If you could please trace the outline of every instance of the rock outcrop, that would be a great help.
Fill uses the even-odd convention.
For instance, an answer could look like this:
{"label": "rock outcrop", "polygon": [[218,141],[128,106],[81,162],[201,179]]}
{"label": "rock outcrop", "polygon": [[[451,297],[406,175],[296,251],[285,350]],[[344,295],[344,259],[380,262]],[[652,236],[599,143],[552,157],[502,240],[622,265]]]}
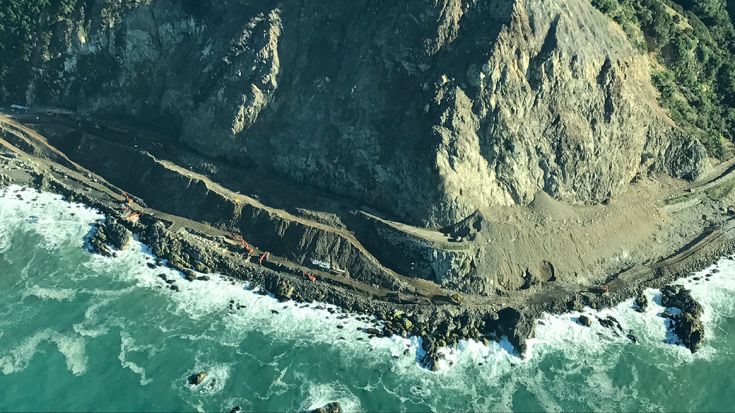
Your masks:
{"label": "rock outcrop", "polygon": [[405,5],[344,2],[284,1],[276,3],[242,0],[115,2],[99,0],[84,3],[84,22],[58,30],[65,34],[44,53],[51,60],[38,62],[27,94],[29,103],[67,106],[86,113],[119,117],[156,125],[173,137],[171,143],[184,145],[213,157],[225,159],[354,198],[380,208],[404,222],[435,228],[449,226],[488,206],[528,204],[540,190],[569,204],[597,204],[623,192],[636,174],[659,170],[688,180],[698,177],[706,166],[706,154],[700,142],[683,134],[656,103],[656,90],[651,86],[648,57],[637,52],[620,28],[584,0],[519,0],[410,2]]}
{"label": "rock outcrop", "polygon": [[506,336],[508,340],[513,346],[518,355],[523,356],[527,350],[527,340],[535,335],[535,320],[526,316],[516,308],[508,307],[499,311],[497,315],[498,317],[496,330],[497,334]]}
{"label": "rock outcrop", "polygon": [[122,250],[126,249],[132,238],[130,231],[112,217],[108,217],[104,223],[96,223],[92,231],[92,234],[88,242],[89,249],[93,252],[106,256],[111,256],[115,254],[114,250]]}
{"label": "rock outcrop", "polygon": [[648,300],[646,296],[642,293],[639,293],[634,300],[634,309],[638,312],[644,313],[648,306]]}
{"label": "rock outcrop", "polygon": [[342,411],[341,406],[339,402],[331,402],[323,406],[312,410],[311,413],[341,413]]}
{"label": "rock outcrop", "polygon": [[701,320],[703,310],[701,305],[693,299],[689,290],[679,285],[665,286],[661,291],[661,305],[667,308],[665,314],[671,321],[670,327],[672,332],[678,337],[682,344],[689,349],[693,353],[697,351],[700,347],[705,335],[704,327]]}
{"label": "rock outcrop", "polygon": [[200,371],[202,372],[194,373],[189,376],[188,380],[189,384],[194,385],[198,385],[202,383],[207,377],[208,373],[204,371]]}

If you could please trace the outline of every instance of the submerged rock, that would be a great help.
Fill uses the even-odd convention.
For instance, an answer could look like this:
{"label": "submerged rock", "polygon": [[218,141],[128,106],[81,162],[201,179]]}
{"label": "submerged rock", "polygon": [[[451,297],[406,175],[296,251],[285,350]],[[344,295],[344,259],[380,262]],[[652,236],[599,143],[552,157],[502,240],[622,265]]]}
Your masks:
{"label": "submerged rock", "polygon": [[430,337],[422,337],[422,348],[425,352],[424,356],[421,358],[420,362],[421,366],[429,370],[434,371],[438,371],[439,368],[438,363],[441,357],[438,351],[440,347],[433,337],[429,336]]}
{"label": "submerged rock", "polygon": [[198,385],[202,383],[206,378],[208,374],[204,371],[200,371],[202,372],[195,373],[190,376],[189,376],[188,380],[190,384],[194,385]]}
{"label": "submerged rock", "polygon": [[676,308],[681,311],[677,313],[668,311],[665,314],[672,322],[670,326],[671,331],[680,339],[682,344],[689,349],[693,353],[699,349],[704,338],[704,327],[701,320],[703,309],[701,305],[693,299],[689,290],[679,285],[665,286],[661,291],[662,295],[661,304],[668,309]]}
{"label": "submerged rock", "polygon": [[339,402],[331,402],[321,407],[312,410],[311,413],[341,413],[342,411],[341,406]]}

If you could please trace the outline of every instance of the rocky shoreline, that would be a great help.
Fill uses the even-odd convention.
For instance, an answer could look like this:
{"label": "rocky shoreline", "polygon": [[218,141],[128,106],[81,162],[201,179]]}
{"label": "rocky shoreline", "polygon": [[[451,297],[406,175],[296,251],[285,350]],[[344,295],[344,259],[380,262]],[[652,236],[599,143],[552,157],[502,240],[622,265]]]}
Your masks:
{"label": "rocky shoreline", "polygon": [[[87,193],[80,193],[59,182],[38,176],[33,181],[25,183],[39,190],[49,190],[63,195],[67,201],[84,203],[103,212],[107,217],[104,223],[96,224],[88,243],[92,252],[113,256],[116,250],[125,248],[133,234],[137,234],[158,258],[157,263],[177,269],[190,281],[189,273],[219,272],[240,280],[259,286],[279,299],[303,302],[323,302],[336,305],[348,312],[373,316],[377,323],[376,328],[368,328],[363,332],[371,336],[420,336],[425,355],[420,364],[429,369],[438,369],[441,348],[456,346],[459,340],[469,339],[487,343],[505,336],[521,357],[526,351],[526,340],[533,337],[535,321],[543,312],[558,313],[582,309],[585,305],[597,309],[613,306],[639,293],[643,288],[663,286],[682,276],[709,266],[720,257],[735,251],[733,242],[729,242],[714,246],[648,282],[622,288],[614,293],[596,296],[572,294],[565,296],[550,297],[548,303],[526,307],[525,312],[509,306],[497,312],[485,311],[481,308],[463,308],[459,305],[422,306],[401,304],[398,296],[395,302],[372,300],[349,291],[333,289],[307,281],[295,282],[293,278],[278,272],[284,269],[275,264],[256,266],[247,265],[211,249],[205,249],[183,236],[171,233],[161,221],[145,216],[135,223],[125,221],[119,210]],[[662,303],[667,307],[679,307],[683,313],[670,316],[675,326],[673,330],[685,346],[695,351],[702,339],[701,324],[697,320],[702,308],[687,295],[686,290],[666,287]],[[598,319],[601,324],[622,330],[616,320]],[[242,256],[242,252],[228,245],[228,252]],[[198,280],[207,280],[207,276],[200,276]]]}
{"label": "rocky shoreline", "polygon": [[[167,265],[182,272],[188,280],[207,280],[206,273],[217,272],[250,283],[282,300],[330,303],[349,312],[373,317],[377,327],[364,330],[365,334],[372,336],[422,337],[422,346],[426,354],[420,364],[429,369],[438,369],[440,362],[440,348],[456,346],[460,340],[499,341],[506,336],[519,356],[523,356],[527,347],[526,341],[534,335],[535,320],[545,313],[558,314],[590,307],[597,309],[613,306],[631,297],[638,297],[644,288],[660,288],[685,275],[709,266],[719,258],[735,251],[735,231],[732,220],[728,219],[704,232],[687,247],[645,266],[635,267],[609,277],[606,292],[582,288],[570,289],[567,285],[551,282],[534,291],[522,290],[512,295],[506,294],[482,301],[463,302],[460,295],[438,295],[422,301],[400,288],[386,294],[376,290],[371,293],[355,287],[344,278],[321,276],[318,281],[309,270],[278,259],[262,259],[263,253],[254,254],[232,239],[229,232],[205,226],[199,231],[195,222],[157,212],[143,213],[131,221],[120,191],[91,172],[76,173],[60,161],[22,154],[3,160],[3,185],[14,183],[60,194],[68,201],[81,202],[104,213],[106,221],[97,225],[87,245],[92,251],[106,255],[114,255],[115,249],[124,247],[134,233],[150,248],[160,265]],[[689,335],[681,329],[685,322],[675,322],[683,342]],[[177,219],[186,224],[177,225]]]}

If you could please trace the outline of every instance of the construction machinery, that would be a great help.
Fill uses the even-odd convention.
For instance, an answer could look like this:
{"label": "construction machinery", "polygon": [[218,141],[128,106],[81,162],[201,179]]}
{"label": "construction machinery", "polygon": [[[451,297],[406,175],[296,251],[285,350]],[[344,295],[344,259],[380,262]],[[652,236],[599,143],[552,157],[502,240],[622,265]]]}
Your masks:
{"label": "construction machinery", "polygon": [[258,261],[259,265],[263,265],[264,262],[267,261],[270,255],[270,252],[266,251],[267,252],[263,252],[259,257]]}
{"label": "construction machinery", "polygon": [[302,270],[302,272],[303,276],[309,280],[310,282],[314,282],[316,281],[316,277],[315,275]]}
{"label": "construction machinery", "polygon": [[248,255],[249,256],[253,255],[254,251],[254,248],[246,241],[244,239],[241,235],[237,234],[233,236],[234,240],[241,245],[244,250],[247,251]]}
{"label": "construction machinery", "polygon": [[123,216],[123,219],[128,222],[132,223],[137,222],[142,214],[142,212],[138,211],[133,211],[131,210],[127,215]]}

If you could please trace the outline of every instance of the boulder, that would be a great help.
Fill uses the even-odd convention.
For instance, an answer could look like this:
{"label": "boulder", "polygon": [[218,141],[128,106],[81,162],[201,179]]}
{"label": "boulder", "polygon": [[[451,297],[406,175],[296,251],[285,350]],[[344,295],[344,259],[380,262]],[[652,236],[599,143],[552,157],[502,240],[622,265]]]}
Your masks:
{"label": "boulder", "polygon": [[438,351],[441,346],[433,337],[422,337],[422,348],[425,352],[424,356],[420,359],[420,365],[425,368],[432,371],[438,371],[439,367],[438,363],[441,357]]}
{"label": "boulder", "polygon": [[641,313],[645,311],[648,305],[648,300],[646,296],[642,293],[638,294],[640,295],[637,295],[634,302],[635,310]]}
{"label": "boulder", "polygon": [[312,410],[311,413],[341,413],[342,411],[341,407],[339,402],[331,402],[323,406]]}
{"label": "boulder", "polygon": [[189,383],[193,385],[198,385],[202,383],[206,378],[208,374],[204,371],[200,371],[200,372],[192,374],[188,379]]}
{"label": "boulder", "polygon": [[126,248],[132,238],[130,231],[126,228],[117,222],[114,218],[110,217],[104,224],[98,222],[94,227],[89,242],[89,249],[94,253],[109,257],[114,256],[113,248],[118,250],[122,250]]}
{"label": "boulder", "polygon": [[602,318],[598,317],[598,321],[602,326],[610,329],[618,335],[624,330],[621,325],[617,319],[610,315],[606,316],[608,317]]}
{"label": "boulder", "polygon": [[278,298],[289,300],[287,299],[291,299],[296,289],[288,283],[288,282],[284,280],[280,280],[276,285],[273,292]]}
{"label": "boulder", "polygon": [[586,327],[590,327],[592,325],[592,321],[588,316],[584,315],[580,315],[580,316],[578,319],[578,323]]}
{"label": "boulder", "polygon": [[183,270],[185,278],[188,281],[193,281],[197,279],[197,277],[195,273],[191,270],[189,269]]}

